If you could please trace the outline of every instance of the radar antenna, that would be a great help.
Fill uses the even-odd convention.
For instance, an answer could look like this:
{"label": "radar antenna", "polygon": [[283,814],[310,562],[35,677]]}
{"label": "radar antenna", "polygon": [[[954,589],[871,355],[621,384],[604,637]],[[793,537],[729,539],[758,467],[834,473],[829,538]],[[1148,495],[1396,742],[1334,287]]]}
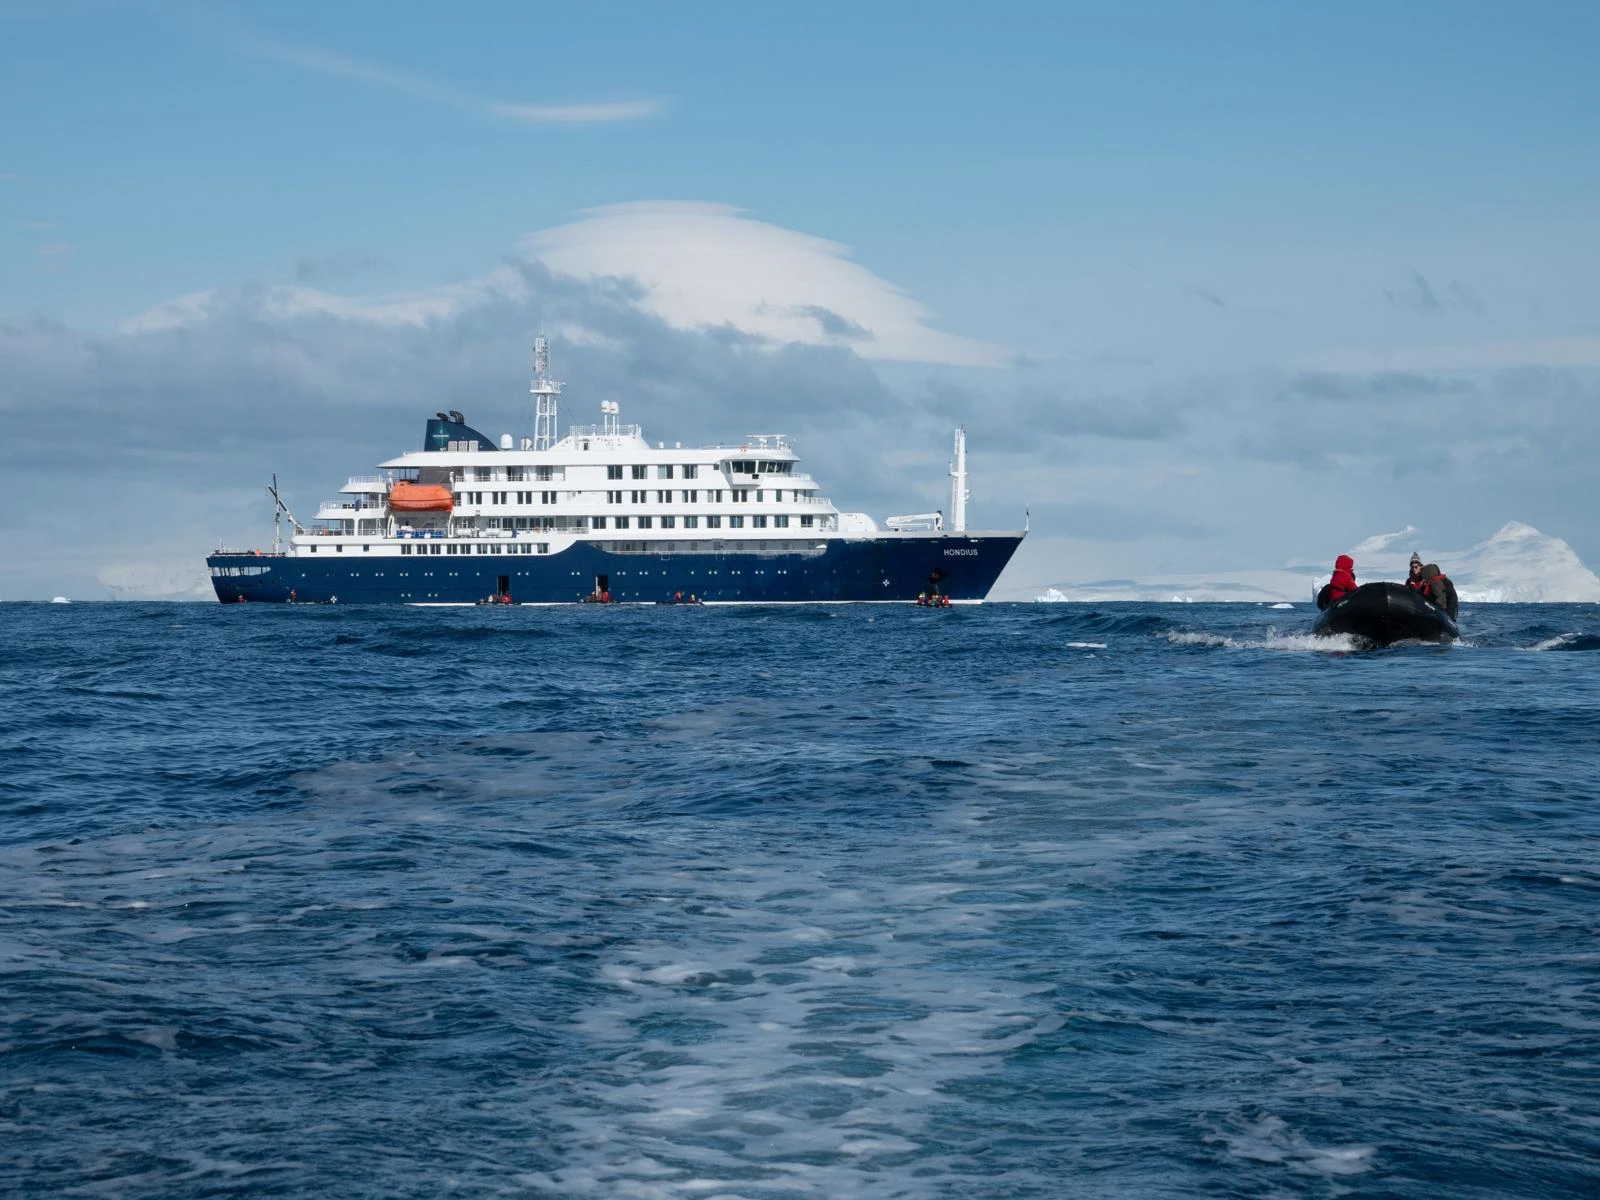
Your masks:
{"label": "radar antenna", "polygon": [[557,420],[559,394],[564,385],[549,378],[549,360],[547,339],[541,335],[536,337],[534,345],[534,379],[530,390],[536,399],[534,450],[549,450],[558,439]]}
{"label": "radar antenna", "polygon": [[272,482],[267,488],[274,501],[274,528],[273,551],[275,555],[282,553],[282,535],[281,530],[283,517],[287,517],[295,534],[302,532],[302,528],[282,498],[279,489],[275,472],[272,477]]}

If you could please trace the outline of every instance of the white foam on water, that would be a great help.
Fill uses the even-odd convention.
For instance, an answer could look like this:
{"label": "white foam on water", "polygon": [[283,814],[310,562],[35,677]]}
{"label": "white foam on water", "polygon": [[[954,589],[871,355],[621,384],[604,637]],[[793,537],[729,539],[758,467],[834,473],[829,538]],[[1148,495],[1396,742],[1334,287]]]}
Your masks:
{"label": "white foam on water", "polygon": [[1266,1115],[1237,1129],[1209,1137],[1207,1141],[1222,1141],[1232,1157],[1263,1164],[1280,1165],[1300,1173],[1327,1176],[1349,1176],[1364,1173],[1370,1169],[1376,1148],[1370,1145],[1331,1147],[1314,1146],[1278,1116]]}
{"label": "white foam on water", "polygon": [[1565,633],[1541,641],[1526,649],[1531,652],[1542,652],[1559,649],[1576,641],[1580,635],[1575,633]]}
{"label": "white foam on water", "polygon": [[[572,1086],[578,1097],[566,1114],[574,1139],[560,1150],[564,1167],[539,1183],[565,1195],[661,1197],[749,1194],[818,1197],[930,1197],[946,1194],[955,1168],[934,1146],[929,1116],[950,1101],[950,1084],[988,1072],[1064,1023],[1033,984],[940,968],[953,940],[966,944],[993,936],[999,916],[1021,905],[962,899],[961,891],[984,887],[953,854],[930,854],[926,843],[913,851],[916,862],[892,851],[869,877],[853,871],[850,888],[833,888],[815,869],[774,859],[697,877],[691,904],[698,914],[708,900],[727,914],[712,927],[698,920],[679,926],[684,937],[634,941],[611,949],[597,972],[611,994],[580,1014],[574,1028],[589,1044],[594,1069]],[[670,908],[682,914],[687,898],[680,893]]]}
{"label": "white foam on water", "polygon": [[1106,643],[1075,641],[1066,644],[1068,648],[1079,649],[1102,650],[1108,648]]}
{"label": "white foam on water", "polygon": [[1323,653],[1347,653],[1362,648],[1358,640],[1348,635],[1315,635],[1308,633],[1281,633],[1270,627],[1262,638],[1240,638],[1200,631],[1167,631],[1163,636],[1173,645],[1204,647],[1237,650],[1258,650]]}

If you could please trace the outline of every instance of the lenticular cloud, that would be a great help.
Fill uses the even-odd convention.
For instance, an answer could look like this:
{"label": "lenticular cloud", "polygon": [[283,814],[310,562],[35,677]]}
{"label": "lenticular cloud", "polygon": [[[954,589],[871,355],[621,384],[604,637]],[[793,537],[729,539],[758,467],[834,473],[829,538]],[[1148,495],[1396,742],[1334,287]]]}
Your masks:
{"label": "lenticular cloud", "polygon": [[737,209],[716,203],[644,202],[587,210],[578,221],[524,237],[521,249],[555,273],[585,279],[612,277],[633,279],[643,288],[642,306],[677,328],[730,327],[768,342],[846,346],[866,358],[977,366],[1005,366],[1012,356],[1004,347],[932,329],[930,310],[904,292],[848,258],[848,248],[828,240],[750,219]]}

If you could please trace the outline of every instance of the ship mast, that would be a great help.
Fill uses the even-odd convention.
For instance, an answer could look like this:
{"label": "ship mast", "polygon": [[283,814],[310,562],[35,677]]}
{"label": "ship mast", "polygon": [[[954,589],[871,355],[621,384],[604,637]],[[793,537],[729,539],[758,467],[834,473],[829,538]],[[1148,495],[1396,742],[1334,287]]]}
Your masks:
{"label": "ship mast", "polygon": [[534,367],[534,379],[530,390],[536,399],[534,450],[549,450],[558,439],[558,396],[564,384],[549,379],[548,369],[548,342],[542,335],[535,338]]}
{"label": "ship mast", "polygon": [[966,443],[964,427],[957,427],[954,436],[954,458],[950,470],[952,482],[951,497],[952,531],[960,532],[966,530],[966,504],[969,494],[966,484],[967,477],[966,460]]}

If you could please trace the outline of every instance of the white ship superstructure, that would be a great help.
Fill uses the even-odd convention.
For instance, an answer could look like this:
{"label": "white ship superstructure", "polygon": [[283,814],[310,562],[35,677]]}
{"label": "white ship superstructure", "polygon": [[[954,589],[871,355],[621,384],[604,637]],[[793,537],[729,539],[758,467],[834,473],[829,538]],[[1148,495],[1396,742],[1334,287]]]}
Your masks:
{"label": "white ship superstructure", "polygon": [[[292,554],[364,554],[559,553],[578,538],[621,551],[691,550],[685,543],[805,543],[845,533],[855,536],[877,533],[877,524],[866,514],[840,514],[811,475],[800,470],[791,441],[785,434],[751,434],[736,443],[697,447],[649,443],[639,425],[621,423],[619,402],[603,401],[600,425],[577,425],[544,449],[556,423],[556,385],[547,379],[545,342],[540,338],[534,392],[538,405],[535,436],[515,440],[507,433],[494,443],[471,429],[460,412],[439,413],[430,424],[430,435],[444,433],[441,448],[407,452],[378,464],[383,474],[352,476],[341,489],[341,499],[323,503],[311,528],[297,531],[290,541]],[[423,489],[425,509],[391,505],[397,483]]]}

